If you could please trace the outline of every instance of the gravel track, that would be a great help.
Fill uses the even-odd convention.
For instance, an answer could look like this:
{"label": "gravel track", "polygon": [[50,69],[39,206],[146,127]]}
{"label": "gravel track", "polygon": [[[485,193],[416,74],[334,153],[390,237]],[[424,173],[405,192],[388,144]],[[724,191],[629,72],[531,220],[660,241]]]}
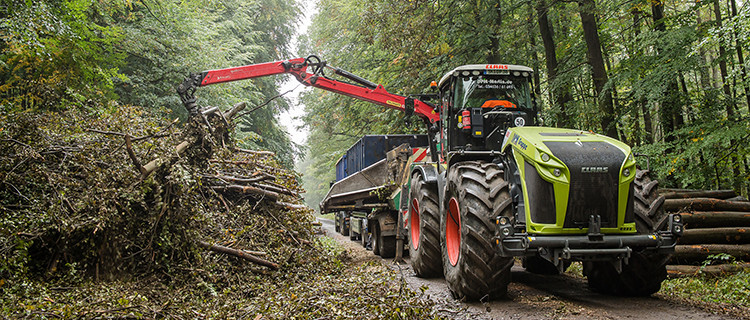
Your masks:
{"label": "gravel track", "polygon": [[451,297],[446,283],[443,278],[425,279],[416,277],[408,262],[408,256],[405,263],[398,264],[392,259],[382,259],[374,255],[359,244],[335,232],[332,220],[318,218],[326,235],[341,243],[355,262],[360,261],[380,260],[385,265],[397,272],[410,288],[418,292],[423,289],[425,297],[433,301],[439,314],[456,319],[647,319],[660,320],[677,319],[682,320],[699,319],[703,320],[724,319],[736,319],[732,316],[712,314],[697,308],[667,300],[661,292],[649,297],[636,298],[601,295],[588,290],[585,279],[566,274],[555,276],[539,275],[528,273],[517,263],[512,269],[512,279],[508,289],[508,297],[502,300],[487,302],[465,303],[457,301]]}

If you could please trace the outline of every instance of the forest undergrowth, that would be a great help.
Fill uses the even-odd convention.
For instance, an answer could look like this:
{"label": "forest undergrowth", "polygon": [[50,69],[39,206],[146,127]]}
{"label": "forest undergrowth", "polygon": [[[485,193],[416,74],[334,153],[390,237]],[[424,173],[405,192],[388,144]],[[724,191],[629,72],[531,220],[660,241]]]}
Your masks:
{"label": "forest undergrowth", "polygon": [[[381,318],[430,318],[430,303],[397,281],[394,273],[378,263],[353,263],[341,248],[316,236],[311,209],[300,206],[299,174],[282,168],[267,152],[240,151],[232,146],[231,125],[210,117],[180,125],[164,121],[138,107],[125,106],[97,112],[76,111],[38,113],[0,110],[0,211],[0,318],[185,318],[313,319],[325,316],[350,319]],[[200,242],[230,247],[269,262],[274,268],[257,265],[243,259],[206,250]],[[234,187],[228,179],[243,181],[263,180],[263,184]],[[190,145],[183,152],[174,152],[181,141]],[[155,159],[156,170],[146,171]]]}

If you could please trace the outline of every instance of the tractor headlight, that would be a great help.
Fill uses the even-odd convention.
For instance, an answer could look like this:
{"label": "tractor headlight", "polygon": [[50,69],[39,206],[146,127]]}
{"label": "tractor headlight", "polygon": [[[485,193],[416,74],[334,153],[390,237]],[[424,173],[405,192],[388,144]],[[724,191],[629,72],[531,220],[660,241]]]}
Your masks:
{"label": "tractor headlight", "polygon": [[545,162],[548,162],[550,160],[550,156],[548,154],[544,153],[542,153],[541,156],[541,160]]}
{"label": "tractor headlight", "polygon": [[623,175],[626,177],[630,176],[630,169],[627,169],[627,168],[623,170]]}

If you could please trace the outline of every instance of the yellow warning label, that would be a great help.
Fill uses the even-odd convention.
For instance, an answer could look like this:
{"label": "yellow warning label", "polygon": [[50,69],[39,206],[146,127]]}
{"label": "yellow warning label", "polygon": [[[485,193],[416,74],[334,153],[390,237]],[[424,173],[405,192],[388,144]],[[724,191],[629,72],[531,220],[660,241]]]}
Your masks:
{"label": "yellow warning label", "polygon": [[477,131],[476,130],[475,135],[480,136],[478,135],[482,135],[482,132],[481,131]]}
{"label": "yellow warning label", "polygon": [[389,105],[396,107],[400,107],[403,106],[399,103],[394,101],[388,100],[386,100],[386,103]]}

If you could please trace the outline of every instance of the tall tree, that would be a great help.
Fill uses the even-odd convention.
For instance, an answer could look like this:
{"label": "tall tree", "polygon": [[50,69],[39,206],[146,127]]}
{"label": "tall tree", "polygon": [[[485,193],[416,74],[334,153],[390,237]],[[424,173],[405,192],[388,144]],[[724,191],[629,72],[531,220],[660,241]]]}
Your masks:
{"label": "tall tree", "polygon": [[[747,104],[748,112],[750,115],[750,84],[748,84],[749,79],[748,78],[748,68],[745,64],[744,55],[740,38],[739,30],[733,29],[733,35],[735,39],[735,47],[736,49],[738,66],[740,74],[740,78],[744,90],[746,102]],[[731,15],[734,19],[738,15],[737,10],[736,0],[730,0],[731,11]]]}
{"label": "tall tree", "polygon": [[[734,119],[735,115],[734,114],[735,109],[730,86],[730,82],[728,76],[727,62],[726,61],[728,57],[726,51],[723,41],[719,41],[719,59],[718,57],[722,81],[722,88],[726,100],[730,100],[726,104],[726,111],[728,119]],[[717,28],[722,29],[723,20],[719,0],[714,0],[713,3],[714,14]]]}
{"label": "tall tree", "polygon": [[557,127],[568,127],[571,125],[567,105],[572,99],[570,92],[570,86],[565,83],[557,83],[558,64],[553,30],[548,18],[549,6],[544,0],[539,0],[536,4],[537,19],[544,48],[546,65],[550,90],[553,98],[554,105],[557,109],[559,113],[557,123]]}
{"label": "tall tree", "polygon": [[598,100],[600,124],[606,135],[614,138],[618,138],[613,104],[612,93],[606,87],[608,78],[602,53],[595,14],[596,10],[596,6],[594,0],[581,0],[579,3],[579,12],[581,19],[584,36],[584,40],[586,44],[588,62],[592,71],[592,77],[596,96]]}
{"label": "tall tree", "polygon": [[[660,100],[660,118],[664,135],[665,141],[672,141],[675,139],[672,133],[684,123],[682,111],[682,103],[678,85],[675,76],[667,77],[667,84]],[[666,30],[666,25],[664,15],[664,3],[660,0],[651,1],[652,14],[654,29],[658,34],[664,34]],[[657,45],[657,54],[664,54],[664,45],[660,41]]]}

